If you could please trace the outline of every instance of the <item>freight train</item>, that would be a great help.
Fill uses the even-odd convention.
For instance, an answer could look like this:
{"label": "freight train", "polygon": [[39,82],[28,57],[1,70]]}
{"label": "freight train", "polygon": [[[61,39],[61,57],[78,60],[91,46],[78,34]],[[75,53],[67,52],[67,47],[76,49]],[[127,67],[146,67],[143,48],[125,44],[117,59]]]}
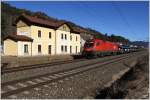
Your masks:
{"label": "freight train", "polygon": [[82,55],[85,57],[96,57],[108,55],[114,55],[118,54],[127,53],[131,52],[136,51],[135,48],[130,49],[130,46],[126,45],[122,45],[115,43],[107,41],[105,41],[98,39],[91,39],[87,41],[86,41],[84,45]]}

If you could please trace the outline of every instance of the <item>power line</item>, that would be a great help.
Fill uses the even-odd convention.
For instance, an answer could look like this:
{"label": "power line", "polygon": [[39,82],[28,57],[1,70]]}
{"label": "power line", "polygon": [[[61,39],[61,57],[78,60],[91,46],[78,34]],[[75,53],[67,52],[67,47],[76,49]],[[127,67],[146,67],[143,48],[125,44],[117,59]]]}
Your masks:
{"label": "power line", "polygon": [[112,4],[114,8],[121,18],[128,28],[130,30],[131,34],[133,33],[134,35],[134,33],[133,29],[132,29],[130,24],[129,24],[127,20],[124,16],[121,10],[114,1],[113,3],[112,1]]}
{"label": "power line", "polygon": [[[98,18],[98,14],[95,14],[94,11],[96,12],[98,11],[96,11],[91,7],[89,7],[87,4],[86,7],[83,3],[83,5],[79,4],[80,7],[82,7],[86,8],[86,12],[87,11],[86,15],[87,14],[97,19],[98,21],[99,19],[101,24],[100,26],[105,26],[105,25],[101,19],[100,20],[101,17],[100,15]],[[91,8],[89,9],[87,9],[87,8]]]}

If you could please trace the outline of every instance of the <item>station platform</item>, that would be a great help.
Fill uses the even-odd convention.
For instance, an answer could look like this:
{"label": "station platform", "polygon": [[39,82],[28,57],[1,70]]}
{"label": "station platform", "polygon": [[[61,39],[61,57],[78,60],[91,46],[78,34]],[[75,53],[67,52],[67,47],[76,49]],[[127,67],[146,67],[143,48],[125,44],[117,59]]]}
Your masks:
{"label": "station platform", "polygon": [[49,63],[65,61],[76,59],[81,58],[81,55],[79,54],[73,54],[71,55],[46,55],[30,56],[18,56],[20,57],[14,56],[1,56],[1,61],[2,67],[8,67],[6,68],[15,67],[30,65],[38,64]]}

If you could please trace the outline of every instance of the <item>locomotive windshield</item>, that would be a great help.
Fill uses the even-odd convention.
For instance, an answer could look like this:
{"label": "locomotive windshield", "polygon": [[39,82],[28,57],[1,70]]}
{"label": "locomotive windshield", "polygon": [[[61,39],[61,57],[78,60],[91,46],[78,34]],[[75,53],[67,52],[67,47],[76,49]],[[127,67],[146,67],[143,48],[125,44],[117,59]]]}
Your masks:
{"label": "locomotive windshield", "polygon": [[86,42],[85,45],[85,47],[90,48],[88,47],[93,47],[94,43],[92,42]]}

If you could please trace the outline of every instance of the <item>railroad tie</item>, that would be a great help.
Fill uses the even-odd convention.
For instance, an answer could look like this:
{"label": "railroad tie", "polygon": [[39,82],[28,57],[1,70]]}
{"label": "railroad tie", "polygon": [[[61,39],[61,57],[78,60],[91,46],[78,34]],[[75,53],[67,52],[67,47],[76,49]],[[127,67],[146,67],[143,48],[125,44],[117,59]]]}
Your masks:
{"label": "railroad tie", "polygon": [[13,86],[9,85],[6,87],[11,90],[16,90],[17,88]]}
{"label": "railroad tie", "polygon": [[72,79],[73,79],[73,76],[69,77]]}
{"label": "railroad tie", "polygon": [[64,72],[64,74],[70,74],[70,70],[69,72]]}
{"label": "railroad tie", "polygon": [[53,80],[50,78],[46,77],[42,77],[42,79],[47,80]]}
{"label": "railroad tie", "polygon": [[54,76],[59,77],[61,77],[63,75],[55,74],[54,75]]}
{"label": "railroad tie", "polygon": [[67,78],[65,78],[65,80],[70,80]]}
{"label": "railroad tie", "polygon": [[10,95],[9,98],[14,99],[18,98],[17,97],[16,95]]}
{"label": "railroad tie", "polygon": [[38,82],[44,82],[44,80],[38,79],[34,79]]}
{"label": "railroad tie", "polygon": [[50,86],[47,85],[42,85],[47,88],[48,87]]}
{"label": "railroad tie", "polygon": [[22,83],[18,83],[18,85],[22,87],[25,87],[28,86]]}
{"label": "railroad tie", "polygon": [[58,77],[54,76],[50,75],[52,76],[47,76],[53,79],[54,79]]}
{"label": "railroad tie", "polygon": [[76,74],[75,77],[78,77],[80,75]]}
{"label": "railroad tie", "polygon": [[31,92],[27,91],[22,92],[25,94],[29,94]]}
{"label": "railroad tie", "polygon": [[33,88],[37,91],[41,89],[39,88]]}
{"label": "railroad tie", "polygon": [[65,73],[60,73],[57,75],[62,75],[63,76],[68,74]]}
{"label": "railroad tie", "polygon": [[33,85],[38,83],[31,81],[28,81],[26,82]]}

